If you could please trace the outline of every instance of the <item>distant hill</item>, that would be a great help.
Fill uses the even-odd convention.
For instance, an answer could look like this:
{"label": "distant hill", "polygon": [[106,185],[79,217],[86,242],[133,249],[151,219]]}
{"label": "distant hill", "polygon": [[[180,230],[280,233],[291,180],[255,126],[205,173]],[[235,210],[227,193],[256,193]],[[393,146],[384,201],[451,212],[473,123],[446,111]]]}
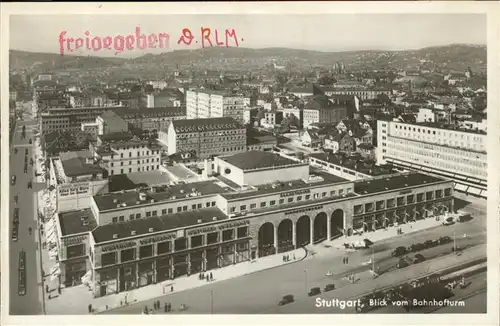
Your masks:
{"label": "distant hill", "polygon": [[189,50],[178,50],[155,55],[149,54],[132,59],[83,56],[75,56],[46,53],[36,53],[14,50],[10,50],[10,69],[28,69],[36,71],[70,69],[82,69],[130,66],[140,66],[144,68],[149,66],[196,65],[202,65],[208,62],[226,63],[232,66],[239,65],[243,66],[250,61],[263,66],[274,60],[294,66],[332,66],[336,61],[341,61],[348,65],[364,67],[399,68],[411,65],[419,65],[424,59],[451,69],[465,69],[469,66],[473,69],[486,69],[486,46],[458,44],[444,46],[430,47],[417,50],[397,51],[372,50],[362,51],[327,52],[282,48],[276,48],[254,49],[238,47],[218,47]]}
{"label": "distant hill", "polygon": [[37,71],[70,69],[74,68],[78,69],[85,68],[94,68],[118,66],[122,65],[127,60],[122,58],[109,58],[90,56],[63,56],[53,53],[39,53],[14,50],[9,50],[9,64],[11,69],[32,69]]}

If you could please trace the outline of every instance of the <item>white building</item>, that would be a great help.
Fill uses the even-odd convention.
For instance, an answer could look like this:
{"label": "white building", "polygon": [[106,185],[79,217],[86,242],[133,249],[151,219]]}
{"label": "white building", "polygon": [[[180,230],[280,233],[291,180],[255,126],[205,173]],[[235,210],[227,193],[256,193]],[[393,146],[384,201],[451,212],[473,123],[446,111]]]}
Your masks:
{"label": "white building", "polygon": [[455,189],[461,191],[483,196],[486,196],[487,184],[487,155],[486,151],[487,141],[487,136],[485,132],[467,130],[449,127],[448,129],[431,123],[421,124],[413,124],[394,121],[378,121],[378,137],[377,160],[379,164],[391,163],[406,169],[420,170],[433,175],[439,175],[452,179],[456,182]]}
{"label": "white building", "polygon": [[168,83],[166,81],[160,80],[155,80],[153,81],[149,81],[148,84],[152,86],[154,89],[158,89],[162,90],[168,87]]}
{"label": "white building", "polygon": [[417,123],[426,122],[436,122],[436,115],[433,109],[425,108],[420,108],[416,117],[416,121]]}
{"label": "white building", "polygon": [[210,90],[202,90],[198,91],[194,90],[190,90],[186,92],[186,99],[187,119],[219,118],[220,117],[230,117],[241,123],[244,123],[244,97],[241,95],[228,94],[230,93]]}

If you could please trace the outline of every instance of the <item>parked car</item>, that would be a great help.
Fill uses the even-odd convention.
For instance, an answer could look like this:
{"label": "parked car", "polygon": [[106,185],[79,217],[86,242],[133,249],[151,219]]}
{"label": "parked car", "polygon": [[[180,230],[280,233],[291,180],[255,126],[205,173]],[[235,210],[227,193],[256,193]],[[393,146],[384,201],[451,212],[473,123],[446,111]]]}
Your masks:
{"label": "parked car", "polygon": [[311,288],[310,293],[309,291],[308,296],[313,296],[317,295],[321,293],[321,289],[318,287],[313,287],[315,288]]}
{"label": "parked car", "polygon": [[14,154],[17,154],[18,150],[17,148],[14,148]]}
{"label": "parked car", "polygon": [[19,276],[18,293],[19,295],[24,296],[26,293],[26,272],[23,270],[19,270],[18,272]]}
{"label": "parked car", "polygon": [[391,254],[392,256],[397,257],[404,255],[407,253],[407,248],[406,248],[403,246],[398,246]]}
{"label": "parked car", "polygon": [[29,144],[32,144],[32,139],[30,138],[29,140]]}
{"label": "parked car", "polygon": [[434,246],[434,242],[431,240],[426,240],[424,243],[426,248],[432,248]]}
{"label": "parked car", "polygon": [[12,240],[15,242],[19,241],[18,240],[18,227],[16,226],[14,226],[12,230]]}
{"label": "parked car", "polygon": [[14,207],[13,216],[13,224],[19,224],[19,209],[17,206],[15,209]]}
{"label": "parked car", "polygon": [[452,241],[451,237],[447,236],[442,236],[444,237],[440,237],[439,242],[440,244],[444,244],[452,242]]}
{"label": "parked car", "polygon": [[28,149],[26,147],[25,151],[25,155],[28,155]]}
{"label": "parked car", "polygon": [[443,220],[442,224],[445,225],[451,225],[455,223],[455,217],[451,216],[452,217],[447,217],[447,218]]}
{"label": "parked car", "polygon": [[292,295],[286,295],[284,296],[283,296],[282,300],[280,300],[278,304],[281,306],[291,303],[295,302],[294,301],[294,296]]}
{"label": "parked car", "polygon": [[400,259],[397,265],[397,268],[402,269],[400,268],[404,268],[410,265],[409,264],[405,259]]}
{"label": "parked car", "polygon": [[327,292],[335,289],[335,284],[327,284],[324,288],[324,292]]}
{"label": "parked car", "polygon": [[421,254],[416,254],[413,260],[413,263],[416,264],[420,263],[424,261],[425,261],[425,257]]}
{"label": "parked car", "polygon": [[11,180],[11,185],[15,185],[16,181],[16,176],[14,175],[12,175]]}

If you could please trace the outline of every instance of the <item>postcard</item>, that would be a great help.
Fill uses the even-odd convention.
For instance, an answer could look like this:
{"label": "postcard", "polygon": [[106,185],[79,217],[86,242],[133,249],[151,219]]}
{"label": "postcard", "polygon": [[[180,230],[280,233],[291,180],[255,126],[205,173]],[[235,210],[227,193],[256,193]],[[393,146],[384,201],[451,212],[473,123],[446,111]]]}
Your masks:
{"label": "postcard", "polygon": [[499,40],[498,3],[367,3],[363,2],[309,3],[193,3],[134,3],[2,5],[2,325],[143,324],[354,324],[497,325],[499,312],[498,171]]}

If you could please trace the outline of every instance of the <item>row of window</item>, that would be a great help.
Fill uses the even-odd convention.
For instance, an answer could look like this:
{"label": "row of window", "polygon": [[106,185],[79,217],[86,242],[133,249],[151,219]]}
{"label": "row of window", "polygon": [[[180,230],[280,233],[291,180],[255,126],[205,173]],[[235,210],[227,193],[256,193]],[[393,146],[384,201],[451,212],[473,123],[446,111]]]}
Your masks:
{"label": "row of window", "polygon": [[[138,167],[136,172],[153,171],[155,170],[155,166],[153,165],[151,165],[151,169],[150,170],[150,166],[146,166]],[[110,174],[113,175],[115,174],[115,170],[113,169],[111,169]],[[124,174],[125,172],[125,170],[124,169],[120,169],[120,174]],[[132,173],[133,172],[132,168],[129,168],[128,171],[128,173]],[[156,169],[157,171],[159,169],[160,165],[156,165]]]}
{"label": "row of window", "polygon": [[[146,159],[144,160],[143,158],[142,162],[143,164],[146,163],[150,163],[150,159]],[[141,164],[141,160],[137,160],[137,164]],[[114,166],[114,162],[111,162],[110,165],[112,167]],[[120,162],[120,166],[123,166],[124,164],[124,162]],[[155,161],[152,157],[151,162],[152,164]],[[158,162],[161,160],[158,158],[156,158],[156,162]],[[129,161],[129,165],[133,165],[132,161]]]}
{"label": "row of window", "polygon": [[[385,200],[381,200],[374,203],[372,202],[364,204],[356,205],[354,207],[354,215],[360,214],[397,207],[419,203],[426,201],[443,198],[443,189],[439,189],[434,191],[430,191],[423,193],[413,194],[405,196],[401,196]],[[451,196],[452,191],[451,188],[445,188],[444,191],[444,196],[446,197]]]}
{"label": "row of window", "polygon": [[[235,229],[228,229],[221,232],[214,232],[203,235],[198,235],[187,238],[182,238],[171,241],[167,241],[155,244],[141,246],[137,248],[124,249],[119,252],[120,256],[120,260],[118,260],[118,252],[103,253],[101,256],[101,266],[107,266],[115,264],[119,262],[121,263],[152,257],[158,255],[192,249],[208,245],[216,244],[220,242],[225,242],[248,237],[249,232],[249,228],[246,226]],[[155,253],[154,246],[156,246],[156,255]],[[81,253],[79,250],[77,254]]]}
{"label": "row of window", "polygon": [[[417,132],[421,133],[425,133],[440,136],[441,135],[448,138],[457,138],[476,141],[482,142],[482,137],[478,136],[475,136],[467,133],[463,133],[441,130],[435,130],[424,128],[412,127],[401,125],[395,124],[395,128],[400,130]],[[385,126],[384,123],[383,126]]]}
{"label": "row of window", "polygon": [[[280,198],[277,203],[275,199],[268,202],[266,201],[260,202],[257,208],[257,203],[252,203],[249,205],[249,209],[247,209],[247,205],[242,205],[239,207],[239,211],[242,212],[249,210],[253,210],[259,208],[260,209],[268,207],[272,207],[278,205],[288,204],[296,202],[307,201],[307,200],[325,198],[328,196],[328,192],[322,192],[321,194],[319,193],[301,195],[294,197]],[[329,191],[329,197],[343,196],[342,195],[353,192],[351,188],[347,188],[344,193],[344,189],[338,189],[338,194],[336,190]],[[229,212],[233,213],[237,212],[237,206],[233,206],[229,208]]]}
{"label": "row of window", "polygon": [[[156,150],[151,150],[151,154],[150,153],[149,149],[148,151],[144,151],[140,152],[137,153],[138,156],[143,155],[148,155],[160,154],[160,150],[154,151]],[[125,148],[123,148],[123,149],[138,148],[146,148],[145,144],[141,146],[137,145],[133,145],[135,146],[128,146]],[[120,158],[122,158],[124,157],[124,153],[120,153]],[[112,160],[115,156],[115,154],[111,154],[111,158]],[[129,152],[129,156],[127,157],[132,157],[132,152]],[[117,150],[121,150],[122,148],[117,148]]]}
{"label": "row of window", "polygon": [[[189,210],[189,205],[182,205],[184,206],[179,206],[175,208],[166,208],[161,210],[161,216],[172,214],[175,212],[178,213],[185,212]],[[153,210],[147,211],[145,217],[153,217],[158,216],[159,210]],[[125,217],[124,215],[112,218],[112,223],[123,222],[125,221]],[[129,214],[129,220],[140,219],[142,218],[142,213]],[[191,204],[191,210],[195,210],[203,208],[203,203]],[[207,208],[216,206],[216,201],[206,202],[205,207]]]}

